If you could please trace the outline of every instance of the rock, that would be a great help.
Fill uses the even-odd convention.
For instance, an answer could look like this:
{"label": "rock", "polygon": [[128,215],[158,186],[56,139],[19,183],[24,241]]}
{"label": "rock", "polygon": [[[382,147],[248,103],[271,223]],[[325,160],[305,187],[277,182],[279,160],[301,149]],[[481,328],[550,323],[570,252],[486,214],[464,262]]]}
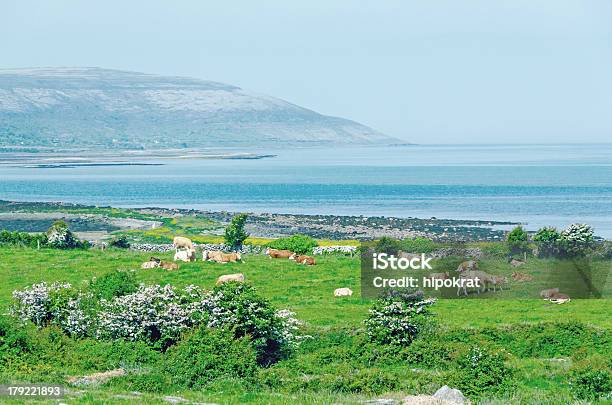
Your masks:
{"label": "rock", "polygon": [[99,373],[95,373],[91,375],[80,377],[72,377],[68,378],[68,382],[73,385],[78,386],[83,386],[98,385],[103,383],[109,380],[109,379],[126,375],[125,370],[121,369],[117,369]]}
{"label": "rock", "polygon": [[166,402],[173,404],[188,403],[189,401],[184,398],[180,397],[170,396],[166,396],[162,399]]}
{"label": "rock", "polygon": [[403,399],[402,402],[403,405],[454,405],[447,401],[441,400],[436,398],[432,396],[424,395],[420,395],[416,396],[408,396]]}
{"label": "rock", "polygon": [[384,399],[379,399],[369,400],[365,402],[364,403],[364,404],[369,405],[394,405],[397,403],[396,400],[392,399],[386,399],[382,398]]}
{"label": "rock", "polygon": [[438,390],[433,396],[434,398],[442,400],[454,404],[470,404],[471,402],[463,395],[461,391],[449,387],[445,385]]}

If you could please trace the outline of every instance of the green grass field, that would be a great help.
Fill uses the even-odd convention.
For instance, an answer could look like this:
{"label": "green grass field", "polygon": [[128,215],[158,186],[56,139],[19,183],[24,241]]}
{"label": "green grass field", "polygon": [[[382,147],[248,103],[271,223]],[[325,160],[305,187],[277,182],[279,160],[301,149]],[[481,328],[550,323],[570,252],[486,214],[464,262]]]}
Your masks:
{"label": "green grass field", "polygon": [[[272,260],[262,256],[245,256],[244,263],[218,264],[199,261],[182,265],[178,272],[160,269],[140,270],[140,264],[152,255],[122,250],[79,250],[69,251],[0,247],[0,311],[6,312],[11,302],[12,291],[43,281],[64,281],[81,287],[93,278],[115,270],[135,270],[138,281],[148,284],[171,284],[179,287],[194,284],[211,289],[218,275],[241,272],[245,274],[246,280],[277,307],[294,310],[316,339],[293,357],[263,371],[266,376],[280,374],[287,378],[302,379],[311,374],[333,375],[331,368],[338,360],[321,361],[322,356],[359,344],[352,335],[361,328],[372,302],[360,298],[360,258],[333,256],[319,257],[317,266],[304,267],[287,260]],[[516,299],[517,292],[525,287],[512,282],[509,289],[499,295],[500,299],[441,299],[431,308],[443,330],[459,329],[466,330],[517,325],[526,323],[578,321],[605,332],[607,345],[587,348],[610,359],[609,331],[612,326],[610,301],[606,299],[574,299],[565,305],[554,305],[539,299]],[[398,398],[410,394],[433,391],[443,383],[446,375],[444,369],[434,367],[419,369],[415,366],[382,363],[373,365],[353,366],[355,373],[369,372],[386,374],[403,381],[394,392],[336,392],[327,388],[263,389],[253,391],[239,385],[226,384],[200,391],[180,392],[176,394],[197,402],[243,403],[355,403],[368,398]],[[489,403],[565,403],[572,398],[563,379],[572,360],[553,362],[544,357],[516,356],[511,360],[519,375],[517,393],[490,399]],[[163,403],[163,394],[144,393],[136,399],[123,399],[113,396],[130,392],[130,382],[120,383],[90,389],[66,403]],[[33,383],[47,367],[55,382],[65,378],[71,373],[105,371],[102,365],[80,366],[82,360],[75,354],[74,367],[65,366],[66,373],[49,364],[22,371],[20,379],[31,377]],[[486,259],[481,262],[481,268],[491,273],[509,276],[515,270],[502,259]],[[531,259],[519,271],[537,275],[562,264],[549,260]],[[333,291],[339,287],[350,287],[355,293],[351,298],[334,298]],[[13,381],[12,377],[3,372],[2,382]],[[171,261],[172,253],[155,255]],[[603,262],[597,265],[609,270],[610,262]]]}

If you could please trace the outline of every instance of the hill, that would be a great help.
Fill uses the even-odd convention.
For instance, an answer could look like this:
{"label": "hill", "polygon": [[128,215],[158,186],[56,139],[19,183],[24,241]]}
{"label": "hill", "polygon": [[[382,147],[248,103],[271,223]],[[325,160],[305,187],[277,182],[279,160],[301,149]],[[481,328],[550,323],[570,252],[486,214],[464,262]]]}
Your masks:
{"label": "hill", "polygon": [[251,146],[264,146],[270,142],[295,145],[398,143],[398,141],[361,124],[341,118],[326,116],[270,96],[255,94],[232,85],[189,78],[162,76],[96,68],[35,68],[0,70],[0,146],[35,146],[134,149]]}

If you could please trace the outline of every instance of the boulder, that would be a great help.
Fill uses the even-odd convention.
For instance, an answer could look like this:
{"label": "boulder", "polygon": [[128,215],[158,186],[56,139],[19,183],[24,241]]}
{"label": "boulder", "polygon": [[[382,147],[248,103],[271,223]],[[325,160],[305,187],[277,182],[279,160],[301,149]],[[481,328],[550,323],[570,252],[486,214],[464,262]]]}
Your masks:
{"label": "boulder", "polygon": [[420,395],[416,396],[408,396],[403,399],[402,402],[403,405],[453,405],[453,403],[435,398],[435,397],[427,395]]}
{"label": "boulder", "polygon": [[437,390],[433,397],[442,400],[448,402],[452,404],[470,404],[471,402],[464,396],[460,390],[454,389],[450,387],[446,385]]}

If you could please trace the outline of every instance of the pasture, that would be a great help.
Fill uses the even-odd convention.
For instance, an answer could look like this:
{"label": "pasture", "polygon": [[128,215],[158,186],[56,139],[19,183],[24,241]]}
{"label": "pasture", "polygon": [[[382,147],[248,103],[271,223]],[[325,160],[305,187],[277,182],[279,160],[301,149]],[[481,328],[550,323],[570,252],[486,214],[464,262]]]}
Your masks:
{"label": "pasture", "polygon": [[[181,391],[173,394],[198,402],[239,403],[358,403],[370,398],[400,398],[409,394],[434,391],[450,377],[444,366],[446,359],[437,365],[423,360],[410,360],[415,353],[392,355],[385,352],[355,355],[362,343],[357,336],[373,302],[360,298],[360,260],[355,258],[334,255],[317,257],[317,266],[303,266],[284,259],[273,260],[264,256],[246,255],[243,263],[222,264],[198,261],[180,264],[180,270],[140,269],[141,263],[148,260],[151,254],[115,249],[105,250],[61,250],[0,247],[0,311],[6,312],[11,303],[11,292],[42,281],[63,281],[78,286],[114,270],[134,271],[138,281],[147,284],[171,284],[178,287],[194,284],[206,289],[212,288],[218,276],[231,273],[244,273],[246,280],[277,307],[295,311],[298,319],[305,321],[308,333],[314,337],[293,357],[261,371],[260,380],[264,386],[254,389],[224,381],[200,391]],[[442,331],[455,339],[457,334],[468,336],[465,342],[489,342],[491,329],[519,331],[507,338],[513,347],[510,362],[517,375],[517,391],[489,398],[487,403],[566,403],[572,398],[564,378],[572,362],[572,356],[581,350],[610,359],[610,301],[605,299],[573,300],[565,305],[555,305],[539,299],[518,299],[517,291],[524,287],[511,280],[510,286],[495,299],[441,299],[431,308]],[[21,370],[17,375],[2,373],[0,382],[37,381],[43,374],[48,381],[63,381],[69,375],[107,370],[122,361],[84,360],[88,355],[83,343],[69,341],[62,349],[66,356],[64,366],[46,363]],[[582,323],[593,330],[594,340],[560,341],[550,350],[547,342],[552,337],[542,335],[543,350],[524,355],[521,339],[530,339],[529,325],[569,321]],[[131,399],[120,397],[132,391],[144,391],[130,379],[119,378],[104,386],[88,389],[67,403],[163,403],[168,393],[144,392]],[[532,258],[519,271],[536,275],[561,265],[553,260]],[[502,259],[490,258],[481,261],[481,268],[491,273],[509,276],[515,270]],[[355,292],[352,297],[334,298],[333,291],[340,287],[349,287]],[[164,260],[172,260],[172,253],[154,254]],[[597,263],[609,272],[610,262]],[[557,356],[565,360],[550,361]]]}

